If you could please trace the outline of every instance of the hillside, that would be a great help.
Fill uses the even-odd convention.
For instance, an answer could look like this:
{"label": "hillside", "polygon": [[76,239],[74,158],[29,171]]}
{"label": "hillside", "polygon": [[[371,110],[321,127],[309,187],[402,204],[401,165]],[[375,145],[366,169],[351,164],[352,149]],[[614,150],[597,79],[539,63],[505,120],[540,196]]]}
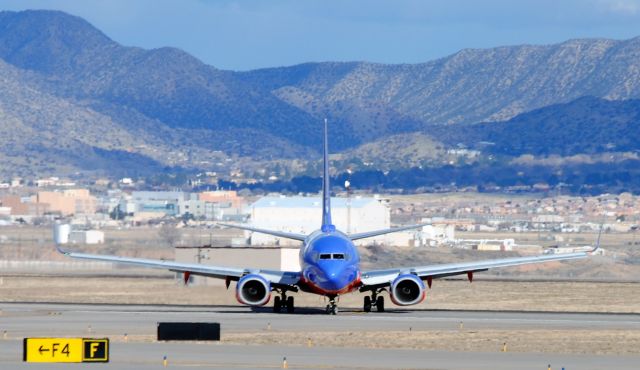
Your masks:
{"label": "hillside", "polygon": [[489,122],[457,126],[453,128],[432,128],[429,133],[439,137],[451,146],[461,143],[469,147],[474,147],[489,153],[516,156],[527,154],[538,156],[546,156],[550,155],[569,156],[581,154],[593,155],[609,152],[631,152],[640,150],[640,100],[634,99],[613,101],[592,97],[584,97],[564,104],[555,104],[518,115],[506,121],[498,122]]}
{"label": "hillside", "polygon": [[[388,154],[375,146],[393,147],[394,159],[384,162],[383,166],[435,164],[448,160],[440,155],[458,143],[474,143],[488,138],[493,142],[512,142],[511,147],[496,145],[493,149],[512,155],[524,153],[546,154],[533,144],[551,140],[559,154],[577,153],[589,143],[606,143],[601,147],[590,146],[589,153],[600,153],[634,146],[630,143],[611,143],[620,133],[631,139],[636,131],[590,124],[611,115],[631,115],[628,106],[612,107],[577,105],[563,117],[543,117],[539,111],[515,118],[518,114],[548,106],[567,103],[585,96],[614,100],[640,98],[640,38],[622,41],[599,39],[571,40],[561,44],[540,46],[525,45],[463,51],[439,60],[413,65],[386,65],[366,63],[313,63],[243,72],[223,71],[207,65],[179,49],[167,48],[147,50],[119,45],[83,19],[56,11],[0,12],[0,72],[7,82],[0,99],[3,108],[0,127],[11,139],[11,144],[0,149],[4,164],[0,170],[5,176],[13,172],[30,173],[121,169],[125,172],[153,171],[161,167],[216,169],[215,163],[229,159],[236,164],[316,156],[319,149],[321,120],[329,117],[332,149],[373,158],[377,152]],[[546,135],[573,124],[572,140],[549,139]],[[531,121],[557,122],[547,130],[531,129]],[[50,139],[63,133],[66,139],[57,142]],[[47,168],[46,158],[58,161]],[[414,140],[404,147],[402,137]],[[475,122],[508,121],[478,125]],[[422,132],[426,135],[412,138],[414,132]],[[571,120],[582,113],[580,121]]]}
{"label": "hillside", "polygon": [[48,11],[0,12],[0,58],[19,68],[36,72],[41,75],[40,87],[64,98],[82,100],[91,107],[95,104],[100,110],[101,103],[131,108],[151,119],[158,120],[174,128],[225,130],[239,128],[258,129],[264,132],[276,132],[287,123],[290,127],[285,132],[279,132],[278,136],[299,137],[302,132],[291,123],[304,122],[308,125],[311,117],[268,94],[258,94],[253,86],[247,86],[234,77],[232,72],[218,70],[175,48],[163,48],[151,50],[120,46],[82,19],[60,12]]}
{"label": "hillside", "polygon": [[342,168],[354,167],[359,169],[370,167],[388,170],[394,168],[443,165],[447,161],[448,157],[443,143],[437,141],[431,136],[421,133],[409,133],[407,134],[398,134],[382,138],[372,142],[361,145],[357,148],[345,151],[332,157],[333,162],[335,167]]}
{"label": "hillside", "polygon": [[308,64],[285,68],[260,70],[243,74],[246,80],[252,81],[275,93],[282,99],[315,115],[324,113],[338,117],[353,124],[359,121],[373,121],[370,127],[395,133],[435,124],[470,123],[508,119],[520,113],[549,105],[571,101],[583,96],[594,96],[614,100],[640,97],[640,37],[624,41],[597,39],[572,40],[556,45],[537,46],[527,45],[478,50],[463,50],[451,56],[422,64],[410,65],[385,65],[365,63],[330,63]]}

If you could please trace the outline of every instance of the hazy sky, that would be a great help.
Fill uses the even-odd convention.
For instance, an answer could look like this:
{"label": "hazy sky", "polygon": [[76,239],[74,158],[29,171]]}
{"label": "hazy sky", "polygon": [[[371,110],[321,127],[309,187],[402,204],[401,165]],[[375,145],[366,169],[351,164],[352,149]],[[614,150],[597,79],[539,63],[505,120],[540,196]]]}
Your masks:
{"label": "hazy sky", "polygon": [[173,46],[183,49],[207,63],[223,69],[241,70],[294,64],[312,61],[367,61],[387,63],[418,63],[448,55],[464,48],[480,48],[527,43],[544,44],[560,42],[571,38],[600,37],[622,39],[640,36],[640,0],[448,0],[439,1],[415,0],[124,0],[0,0],[0,10],[58,9],[83,17],[121,44],[149,48]]}

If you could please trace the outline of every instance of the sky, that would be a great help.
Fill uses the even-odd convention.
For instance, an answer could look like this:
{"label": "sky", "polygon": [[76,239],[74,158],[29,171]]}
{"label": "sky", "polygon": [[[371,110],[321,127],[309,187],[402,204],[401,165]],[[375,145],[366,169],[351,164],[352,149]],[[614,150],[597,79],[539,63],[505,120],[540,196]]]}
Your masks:
{"label": "sky", "polygon": [[209,64],[221,69],[242,70],[292,65],[307,62],[334,61],[365,61],[383,63],[420,63],[446,56],[465,48],[484,48],[507,45],[528,44],[552,44],[575,38],[602,38],[625,39],[640,36],[640,0],[446,0],[440,1],[418,0],[95,0],[0,0],[0,10],[49,9],[61,10],[84,18],[114,40],[124,45],[151,48],[171,46],[180,48]]}

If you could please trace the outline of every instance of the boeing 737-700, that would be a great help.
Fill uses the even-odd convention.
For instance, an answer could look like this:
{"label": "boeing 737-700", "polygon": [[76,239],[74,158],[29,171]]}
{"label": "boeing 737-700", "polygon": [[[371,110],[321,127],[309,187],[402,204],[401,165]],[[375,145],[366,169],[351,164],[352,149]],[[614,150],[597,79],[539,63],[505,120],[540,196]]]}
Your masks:
{"label": "boeing 737-700", "polygon": [[119,263],[164,269],[183,273],[186,281],[190,275],[198,275],[226,280],[227,288],[231,281],[236,281],[236,297],[240,303],[251,306],[264,306],[270,301],[271,295],[275,292],[273,306],[275,313],[284,310],[294,312],[294,298],[287,293],[302,291],[328,297],[327,313],[335,315],[338,311],[336,300],[338,296],[357,291],[365,293],[363,308],[367,313],[374,308],[380,312],[384,311],[384,299],[381,293],[387,291],[393,303],[402,306],[414,305],[423,302],[426,294],[425,280],[430,289],[433,279],[466,274],[471,282],[474,273],[501,267],[585,258],[598,248],[600,236],[592,252],[508,258],[471,262],[418,266],[412,266],[375,270],[361,270],[359,253],[353,242],[357,240],[405,230],[418,228],[424,225],[414,225],[354,234],[348,234],[340,231],[332,224],[329,171],[327,123],[325,119],[323,140],[322,219],[320,228],[308,235],[262,229],[249,226],[221,224],[227,226],[299,241],[302,243],[299,255],[301,271],[287,271],[267,269],[235,268],[159,260],[79,253],[62,250],[60,246],[60,225],[56,226],[54,230],[57,251],[70,257]]}

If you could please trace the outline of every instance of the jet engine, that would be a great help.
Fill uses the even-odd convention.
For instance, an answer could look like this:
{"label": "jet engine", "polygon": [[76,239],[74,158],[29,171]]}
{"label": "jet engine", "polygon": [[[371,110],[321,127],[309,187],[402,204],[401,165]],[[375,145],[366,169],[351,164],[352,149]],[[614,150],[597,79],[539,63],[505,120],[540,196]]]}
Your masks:
{"label": "jet engine", "polygon": [[412,274],[405,274],[397,277],[392,283],[390,289],[390,297],[394,304],[404,306],[417,304],[423,301],[426,295],[424,283],[420,278]]}
{"label": "jet engine", "polygon": [[236,297],[239,302],[246,305],[255,306],[262,306],[269,302],[271,293],[270,282],[260,275],[254,274],[249,274],[242,277],[238,282],[236,288]]}

